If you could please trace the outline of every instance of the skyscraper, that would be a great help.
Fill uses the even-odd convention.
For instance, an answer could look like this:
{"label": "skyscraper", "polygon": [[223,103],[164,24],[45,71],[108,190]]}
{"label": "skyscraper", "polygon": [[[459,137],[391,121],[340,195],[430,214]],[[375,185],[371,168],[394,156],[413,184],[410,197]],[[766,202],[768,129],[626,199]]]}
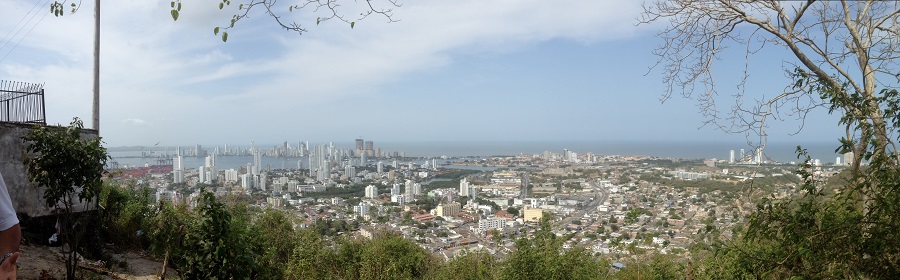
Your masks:
{"label": "skyscraper", "polygon": [[348,178],[352,178],[356,176],[355,166],[354,168],[352,165],[349,165],[345,166],[345,174]]}
{"label": "skyscraper", "polygon": [[855,162],[854,154],[851,150],[851,152],[848,152],[843,155],[844,159],[844,164],[847,165],[851,165]]}
{"label": "skyscraper", "polygon": [[460,180],[459,189],[459,194],[461,197],[464,196],[468,197],[470,195],[469,192],[469,184],[466,179],[467,178],[464,178]]}
{"label": "skyscraper", "polygon": [[375,199],[373,198],[377,198],[378,194],[378,191],[376,186],[372,185],[368,185],[365,189],[365,197]]}
{"label": "skyscraper", "polygon": [[356,151],[357,155],[363,153],[364,149],[364,139],[356,139],[355,141],[356,147]]}
{"label": "skyscraper", "polygon": [[757,147],[756,150],[756,152],[755,163],[759,164],[763,163],[763,151],[761,147]]}
{"label": "skyscraper", "polygon": [[730,150],[729,163],[734,163],[735,161],[735,150]]}
{"label": "skyscraper", "polygon": [[208,174],[205,166],[200,166],[198,169],[198,171],[199,181],[203,183],[207,183],[208,180],[207,176]]}
{"label": "skyscraper", "polygon": [[267,177],[266,173],[261,173],[263,174],[258,175],[258,182],[256,185],[260,191],[266,191],[267,185]]}
{"label": "skyscraper", "polygon": [[378,161],[376,165],[376,172],[379,173],[383,173],[383,163],[382,161]]}
{"label": "skyscraper", "polygon": [[253,170],[252,174],[255,175],[259,175],[262,168],[261,163],[261,152],[258,150],[254,150],[253,154],[254,160],[253,166]]}
{"label": "skyscraper", "polygon": [[183,157],[180,155],[176,155],[173,159],[173,171],[183,171]]}
{"label": "skyscraper", "polygon": [[524,199],[527,198],[528,193],[527,190],[529,183],[529,178],[527,173],[523,172],[521,175],[521,183],[520,198]]}

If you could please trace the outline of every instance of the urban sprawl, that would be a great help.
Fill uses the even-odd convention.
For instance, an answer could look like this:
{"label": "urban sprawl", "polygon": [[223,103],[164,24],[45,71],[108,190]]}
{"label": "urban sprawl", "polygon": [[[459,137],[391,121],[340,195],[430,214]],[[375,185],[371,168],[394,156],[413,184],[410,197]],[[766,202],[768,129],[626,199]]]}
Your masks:
{"label": "urban sprawl", "polygon": [[[337,148],[333,143],[311,146],[306,142],[263,148],[252,147],[204,150],[199,146],[188,149],[175,148],[175,155],[158,162],[164,164],[135,167],[113,167],[109,176],[148,186],[156,191],[156,200],[168,200],[177,204],[194,205],[204,190],[220,196],[243,196],[255,207],[281,209],[296,214],[299,228],[318,227],[324,234],[369,238],[377,231],[394,232],[416,242],[425,249],[449,259],[467,250],[485,250],[500,258],[515,249],[514,240],[532,235],[543,220],[552,225],[553,232],[566,240],[564,248],[580,246],[608,259],[618,267],[625,259],[652,254],[687,254],[690,245],[700,242],[708,243],[731,238],[733,229],[756,205],[754,199],[762,197],[785,197],[794,193],[803,180],[793,172],[799,167],[794,163],[767,162],[759,148],[751,153],[728,151],[727,159],[684,159],[578,153],[568,150],[511,156],[415,158],[404,157],[402,152],[383,152],[368,141],[357,138],[355,148]],[[825,180],[845,168],[841,162],[851,162],[852,153],[829,163],[810,161],[816,180]],[[244,167],[219,170],[216,166],[217,157],[251,156],[253,162]],[[262,165],[262,157],[281,157],[297,159],[296,168],[276,169]],[[191,168],[183,165],[185,156],[205,158],[203,167]]]}

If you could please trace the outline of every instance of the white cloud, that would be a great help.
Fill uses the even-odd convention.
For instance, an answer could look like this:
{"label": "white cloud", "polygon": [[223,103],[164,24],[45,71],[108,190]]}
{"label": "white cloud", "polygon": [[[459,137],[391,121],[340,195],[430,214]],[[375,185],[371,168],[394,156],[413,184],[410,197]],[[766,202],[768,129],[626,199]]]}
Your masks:
{"label": "white cloud", "polygon": [[[198,137],[211,137],[197,141],[210,141],[219,137],[247,138],[234,132],[263,133],[267,128],[257,126],[263,119],[273,126],[293,125],[296,114],[320,112],[319,106],[361,94],[380,94],[377,86],[416,72],[451,65],[457,53],[514,51],[522,46],[556,39],[573,40],[587,44],[629,36],[636,31],[633,25],[640,8],[638,1],[408,1],[395,12],[396,23],[385,23],[383,18],[373,16],[357,24],[354,29],[334,21],[315,26],[315,17],[297,18],[311,31],[301,36],[280,30],[268,16],[258,12],[232,30],[228,43],[222,43],[211,28],[228,22],[229,14],[216,9],[217,1],[187,2],[178,22],[172,22],[169,13],[169,1],[124,0],[103,2],[101,61],[101,134],[113,145],[140,144],[150,139],[171,143],[180,143]],[[0,64],[0,74],[14,80],[46,83],[48,117],[51,123],[67,123],[74,115],[86,120],[90,118],[93,22],[91,1],[86,1],[78,13],[58,18],[48,16],[23,42],[10,58]],[[31,1],[13,0],[0,14],[3,18],[15,18],[33,5]],[[0,22],[0,30],[9,30],[15,22]],[[128,127],[155,123],[138,132]],[[285,16],[305,16],[305,12]]]}
{"label": "white cloud", "polygon": [[131,125],[144,125],[148,123],[144,120],[135,118],[129,118],[127,119],[122,120],[122,124],[123,123]]}

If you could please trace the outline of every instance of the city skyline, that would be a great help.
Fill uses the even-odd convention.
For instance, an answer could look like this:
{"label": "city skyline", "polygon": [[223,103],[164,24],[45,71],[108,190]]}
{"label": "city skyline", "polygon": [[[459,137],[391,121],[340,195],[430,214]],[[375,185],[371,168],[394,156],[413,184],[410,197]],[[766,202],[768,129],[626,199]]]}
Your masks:
{"label": "city skyline", "polygon": [[[594,141],[656,139],[745,142],[746,135],[729,135],[704,124],[693,101],[676,97],[660,105],[659,97],[664,91],[659,69],[647,71],[656,62],[651,50],[659,44],[656,25],[634,26],[641,10],[640,2],[624,1],[500,4],[466,1],[450,4],[433,1],[406,3],[394,13],[399,22],[387,23],[374,17],[361,22],[353,28],[331,21],[316,26],[307,18],[297,19],[311,30],[302,36],[281,30],[262,14],[242,23],[230,32],[229,43],[223,43],[210,30],[228,19],[230,14],[216,10],[214,3],[187,3],[177,23],[170,19],[168,2],[118,1],[104,4],[101,45],[101,135],[108,146],[192,145],[196,143],[243,143],[252,138],[261,143],[279,143],[286,139],[307,139],[316,143],[333,139],[354,139],[362,135],[384,141]],[[33,30],[12,38],[15,47],[0,48],[0,72],[4,79],[45,83],[48,124],[66,124],[74,117],[90,119],[92,3],[82,3],[80,12],[60,17],[37,15]],[[802,131],[793,137],[801,122],[784,115],[767,130],[771,141],[834,141],[842,135],[838,127],[831,125],[837,119],[821,110],[810,115]],[[748,93],[770,96],[788,84],[778,60],[761,60],[751,65]],[[35,4],[16,0],[0,13],[6,18],[21,18]],[[722,74],[735,76],[743,67],[743,59],[736,62],[724,60]],[[788,57],[775,50],[763,50],[758,57]],[[1,27],[12,31],[15,21],[1,22]]]}

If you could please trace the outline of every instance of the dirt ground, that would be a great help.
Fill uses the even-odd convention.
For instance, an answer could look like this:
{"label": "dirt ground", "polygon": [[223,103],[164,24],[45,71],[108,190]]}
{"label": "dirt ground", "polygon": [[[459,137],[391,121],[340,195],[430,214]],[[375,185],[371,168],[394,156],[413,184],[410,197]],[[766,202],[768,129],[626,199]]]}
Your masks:
{"label": "dirt ground", "polygon": [[[59,247],[27,246],[22,246],[20,249],[20,256],[17,262],[18,268],[17,275],[19,279],[65,279],[65,267],[64,258]],[[157,279],[162,267],[162,262],[139,252],[133,252],[129,251],[122,254],[112,254],[113,259],[120,262],[124,260],[128,265],[123,267],[117,263],[113,263],[113,276],[102,276],[95,274],[100,279],[137,279],[142,280]],[[93,273],[82,270],[84,278],[93,278]],[[167,272],[167,279],[175,279],[174,274],[170,268]]]}

